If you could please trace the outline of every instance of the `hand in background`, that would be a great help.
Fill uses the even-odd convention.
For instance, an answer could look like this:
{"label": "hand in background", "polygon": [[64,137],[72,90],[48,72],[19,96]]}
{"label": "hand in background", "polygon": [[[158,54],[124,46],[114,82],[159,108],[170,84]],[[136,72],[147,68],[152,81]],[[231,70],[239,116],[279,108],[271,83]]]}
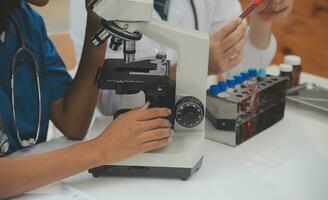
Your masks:
{"label": "hand in background", "polygon": [[237,18],[226,25],[218,31],[211,36],[210,41],[209,69],[209,73],[212,74],[221,73],[234,66],[240,63],[244,55],[243,49],[247,40],[247,26],[246,22],[239,18]]}
{"label": "hand in background", "polygon": [[265,0],[261,6],[257,9],[257,14],[261,20],[262,19],[263,21],[270,22],[275,21],[279,19],[283,18],[287,16],[291,13],[293,6],[294,0]]}

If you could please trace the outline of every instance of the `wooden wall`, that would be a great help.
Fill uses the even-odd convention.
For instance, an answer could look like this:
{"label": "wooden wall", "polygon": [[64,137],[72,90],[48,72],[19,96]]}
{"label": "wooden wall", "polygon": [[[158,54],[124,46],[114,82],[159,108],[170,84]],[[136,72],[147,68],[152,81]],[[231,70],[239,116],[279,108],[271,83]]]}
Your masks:
{"label": "wooden wall", "polygon": [[76,57],[72,39],[71,38],[69,33],[61,33],[59,34],[50,34],[50,38],[54,44],[60,56],[63,60],[68,71],[73,70],[76,64]]}
{"label": "wooden wall", "polygon": [[[294,8],[292,14],[288,17],[279,21],[275,22],[273,30],[278,42],[278,51],[273,63],[276,64],[280,64],[283,60],[283,56],[286,54],[291,54],[300,55],[303,60],[303,70],[307,72],[328,78],[328,0],[294,0]],[[244,7],[246,7],[250,0],[240,0]]]}

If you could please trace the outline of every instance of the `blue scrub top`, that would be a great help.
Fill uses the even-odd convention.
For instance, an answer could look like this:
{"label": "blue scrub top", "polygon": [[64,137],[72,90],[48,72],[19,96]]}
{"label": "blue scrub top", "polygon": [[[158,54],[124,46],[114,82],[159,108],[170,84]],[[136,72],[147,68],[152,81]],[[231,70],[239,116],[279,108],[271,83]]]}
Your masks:
{"label": "blue scrub top", "polygon": [[[42,18],[26,3],[22,1],[21,6],[14,14],[23,33],[26,46],[34,53],[40,68],[41,93],[42,97],[42,115],[40,135],[38,143],[46,141],[48,125],[50,118],[50,108],[53,101],[62,97],[65,95],[72,81],[61,58],[59,56],[54,46],[48,37],[46,29]],[[37,130],[38,118],[38,104],[37,91],[34,73],[28,57],[22,56],[16,72],[15,92],[17,127],[20,133],[22,139],[35,138]],[[5,42],[0,42],[0,113],[2,117],[4,128],[4,133],[8,136],[10,144],[10,153],[18,150],[22,148],[18,141],[16,134],[16,129],[14,125],[11,106],[11,95],[10,82],[11,62],[15,53],[20,46],[19,37],[18,33],[12,21],[6,32]]]}

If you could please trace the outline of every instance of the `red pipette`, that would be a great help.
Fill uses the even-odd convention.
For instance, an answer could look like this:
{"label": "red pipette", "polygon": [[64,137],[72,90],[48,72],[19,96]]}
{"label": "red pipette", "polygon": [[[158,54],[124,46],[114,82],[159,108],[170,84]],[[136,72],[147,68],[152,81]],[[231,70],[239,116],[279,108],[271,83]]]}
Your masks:
{"label": "red pipette", "polygon": [[262,0],[254,0],[247,8],[239,17],[243,19],[248,15],[257,7],[264,1]]}

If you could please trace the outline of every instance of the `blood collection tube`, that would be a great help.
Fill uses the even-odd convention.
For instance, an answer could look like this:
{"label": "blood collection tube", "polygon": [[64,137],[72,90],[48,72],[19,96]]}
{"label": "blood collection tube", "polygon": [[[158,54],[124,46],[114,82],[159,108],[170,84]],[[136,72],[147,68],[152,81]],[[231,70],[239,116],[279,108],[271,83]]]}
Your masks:
{"label": "blood collection tube", "polygon": [[218,93],[222,91],[221,90],[219,86],[220,85],[214,84],[216,85],[212,85],[209,90],[209,93],[214,96],[217,96]]}
{"label": "blood collection tube", "polygon": [[258,75],[257,69],[253,68],[248,70],[249,78],[248,83],[247,81],[248,85],[248,88],[251,92],[256,90],[258,86],[257,77],[257,73]]}
{"label": "blood collection tube", "polygon": [[247,84],[249,79],[249,76],[248,71],[243,71],[245,72],[241,72],[240,74],[242,78],[242,83],[241,88],[247,88]]}
{"label": "blood collection tube", "polygon": [[236,80],[233,78],[228,78],[227,81],[228,88],[227,91],[229,93],[234,93],[234,89],[237,84]]}
{"label": "blood collection tube", "polygon": [[249,69],[248,72],[248,76],[247,87],[251,92],[254,91],[257,86],[257,70],[255,69]]}
{"label": "blood collection tube", "polygon": [[236,86],[235,87],[236,89],[240,89],[241,87],[242,82],[242,78],[241,75],[235,75],[234,78],[236,81]]}
{"label": "blood collection tube", "polygon": [[243,19],[247,17],[247,15],[248,15],[257,7],[264,1],[262,0],[254,0],[245,10],[239,17]]}
{"label": "blood collection tube", "polygon": [[255,81],[256,83],[258,73],[257,69],[253,68],[249,69],[248,71],[250,78],[251,81]]}
{"label": "blood collection tube", "polygon": [[248,86],[249,90],[251,93],[250,106],[250,110],[253,114],[257,112],[259,107],[259,90],[257,78],[258,72],[256,69],[249,69],[248,71],[250,76],[250,80],[248,82]]}
{"label": "blood collection tube", "polygon": [[265,68],[260,68],[262,69],[259,69],[257,77],[258,81],[264,81],[266,76],[266,72]]}
{"label": "blood collection tube", "polygon": [[247,113],[249,109],[249,102],[245,99],[241,101],[239,105],[240,105],[240,107],[239,111],[240,115],[247,115]]}
{"label": "blood collection tube", "polygon": [[220,86],[220,92],[216,95],[221,98],[226,98],[230,97],[230,95],[227,91],[228,87],[227,82],[223,81],[220,81],[218,84],[219,88]]}

